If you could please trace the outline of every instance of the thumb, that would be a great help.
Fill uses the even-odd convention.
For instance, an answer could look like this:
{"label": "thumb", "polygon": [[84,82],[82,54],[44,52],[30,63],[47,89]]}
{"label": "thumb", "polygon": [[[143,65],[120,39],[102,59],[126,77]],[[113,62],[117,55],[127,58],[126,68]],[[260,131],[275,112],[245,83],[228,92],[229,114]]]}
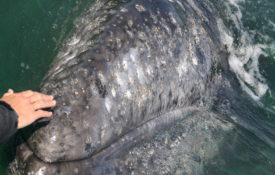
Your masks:
{"label": "thumb", "polygon": [[3,96],[5,97],[10,95],[14,93],[15,92],[11,89],[9,89],[8,92],[6,92]]}

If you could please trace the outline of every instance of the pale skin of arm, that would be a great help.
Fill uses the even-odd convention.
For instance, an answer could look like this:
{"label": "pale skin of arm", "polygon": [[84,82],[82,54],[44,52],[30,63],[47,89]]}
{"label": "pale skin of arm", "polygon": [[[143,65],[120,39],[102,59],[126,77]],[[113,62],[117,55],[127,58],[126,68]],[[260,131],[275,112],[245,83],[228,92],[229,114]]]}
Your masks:
{"label": "pale skin of arm", "polygon": [[47,95],[29,90],[21,92],[15,93],[13,90],[9,89],[7,93],[4,94],[0,100],[5,102],[11,106],[17,114],[18,116],[18,129],[25,127],[29,125],[35,121],[40,118],[46,117],[50,117],[52,116],[52,112],[46,111],[42,109],[45,108],[53,107],[56,105],[56,101],[55,101],[53,96]]}

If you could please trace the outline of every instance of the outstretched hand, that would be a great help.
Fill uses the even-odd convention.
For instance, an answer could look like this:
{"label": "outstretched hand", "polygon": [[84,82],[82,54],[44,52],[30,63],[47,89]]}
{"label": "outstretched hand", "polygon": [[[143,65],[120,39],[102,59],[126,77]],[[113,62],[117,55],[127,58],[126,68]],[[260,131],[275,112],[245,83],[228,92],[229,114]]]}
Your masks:
{"label": "outstretched hand", "polygon": [[11,106],[18,115],[18,129],[22,128],[29,125],[38,119],[44,117],[49,117],[53,114],[52,113],[44,110],[42,109],[45,108],[52,107],[56,105],[56,101],[53,98],[53,96],[51,96],[36,92],[29,90],[17,93],[14,93],[14,91],[10,89],[9,89],[7,93],[4,94],[2,98],[0,98],[0,100],[5,102]]}

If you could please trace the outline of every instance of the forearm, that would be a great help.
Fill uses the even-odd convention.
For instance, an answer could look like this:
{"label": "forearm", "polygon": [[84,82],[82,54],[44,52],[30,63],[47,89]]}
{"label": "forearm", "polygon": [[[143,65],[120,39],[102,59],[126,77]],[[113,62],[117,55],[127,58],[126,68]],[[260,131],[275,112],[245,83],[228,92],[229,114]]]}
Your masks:
{"label": "forearm", "polygon": [[2,101],[0,101],[0,144],[2,144],[6,142],[17,130],[18,117],[15,111],[6,103]]}

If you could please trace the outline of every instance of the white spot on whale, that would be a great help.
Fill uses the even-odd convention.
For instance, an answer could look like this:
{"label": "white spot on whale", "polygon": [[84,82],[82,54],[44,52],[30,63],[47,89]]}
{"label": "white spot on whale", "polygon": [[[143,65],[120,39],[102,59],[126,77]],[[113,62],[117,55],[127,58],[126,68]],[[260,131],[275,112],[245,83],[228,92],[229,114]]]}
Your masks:
{"label": "white spot on whale", "polygon": [[141,66],[138,66],[137,68],[137,72],[138,78],[141,84],[144,84],[146,80],[146,78],[144,74],[143,70]]}
{"label": "white spot on whale", "polygon": [[74,173],[78,174],[79,173],[79,169],[77,168],[75,168],[74,171]]}
{"label": "white spot on whale", "polygon": [[56,136],[54,136],[50,138],[50,143],[52,143],[56,142]]}
{"label": "white spot on whale", "polygon": [[132,61],[135,62],[136,62],[136,58],[138,55],[138,49],[136,48],[131,48],[129,51],[129,55]]}
{"label": "white spot on whale", "polygon": [[152,67],[148,65],[146,69],[147,74],[151,75],[153,72]]}
{"label": "white spot on whale", "polygon": [[128,20],[128,26],[131,27],[133,26],[133,22],[130,18],[130,20]]}
{"label": "white spot on whale", "polygon": [[137,10],[137,11],[142,12],[146,11],[144,7],[142,5],[138,4],[136,4],[135,7]]}
{"label": "white spot on whale", "polygon": [[127,70],[128,66],[128,62],[125,58],[122,63],[123,68],[126,70]]}
{"label": "white spot on whale", "polygon": [[128,80],[126,79],[128,79],[126,74],[122,72],[123,73],[116,73],[115,76],[117,80],[118,83],[122,88],[126,86],[126,82],[124,82]]}
{"label": "white spot on whale", "polygon": [[128,89],[126,92],[126,96],[129,100],[132,96],[132,95],[130,91]]}
{"label": "white spot on whale", "polygon": [[111,110],[111,100],[109,98],[105,98],[105,106],[108,112],[112,111]]}
{"label": "white spot on whale", "polygon": [[46,167],[41,167],[35,174],[32,170],[32,172],[28,172],[28,175],[45,175],[45,173]]}
{"label": "white spot on whale", "polygon": [[185,73],[187,72],[187,67],[186,63],[182,62],[181,62],[176,69],[177,69],[178,73],[180,77]]}
{"label": "white spot on whale", "polygon": [[111,91],[113,97],[116,97],[116,93],[115,88],[112,88]]}
{"label": "white spot on whale", "polygon": [[75,45],[80,42],[80,39],[82,38],[78,37],[75,36],[73,37],[72,38],[69,42],[68,45],[70,46]]}
{"label": "white spot on whale", "polygon": [[194,65],[198,65],[198,62],[195,56],[192,57],[192,62]]}
{"label": "white spot on whale", "polygon": [[122,7],[120,10],[120,11],[126,13],[124,12],[128,12],[128,9]]}

